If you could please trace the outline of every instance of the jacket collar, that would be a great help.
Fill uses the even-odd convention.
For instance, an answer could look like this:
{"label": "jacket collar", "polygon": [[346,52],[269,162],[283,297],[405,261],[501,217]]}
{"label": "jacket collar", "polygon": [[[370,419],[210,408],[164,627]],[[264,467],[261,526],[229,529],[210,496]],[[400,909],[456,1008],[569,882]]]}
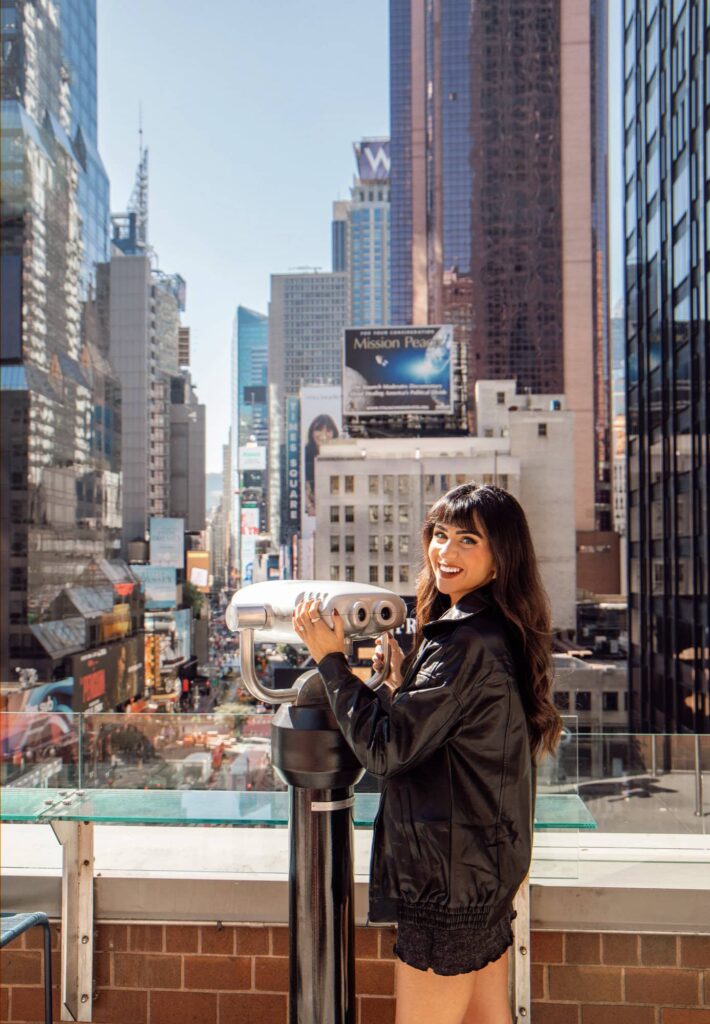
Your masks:
{"label": "jacket collar", "polygon": [[493,607],[495,603],[493,597],[491,584],[487,584],[468,593],[440,617],[424,625],[423,634],[426,639],[437,634],[441,631],[455,626],[463,620],[467,620],[484,610]]}

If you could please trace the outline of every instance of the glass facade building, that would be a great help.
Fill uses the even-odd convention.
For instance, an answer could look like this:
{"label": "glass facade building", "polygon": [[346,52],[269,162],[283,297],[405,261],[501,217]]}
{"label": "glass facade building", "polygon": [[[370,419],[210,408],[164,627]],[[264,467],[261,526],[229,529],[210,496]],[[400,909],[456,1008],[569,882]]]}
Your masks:
{"label": "glass facade building", "polygon": [[351,197],[347,213],[347,250],[349,326],[385,325],[389,323],[390,297],[390,232],[389,177],[390,168],[389,141],[385,139],[369,139],[355,145],[358,168],[358,175],[351,190]]}
{"label": "glass facade building", "polygon": [[468,358],[468,387],[472,398],[475,379],[515,378],[520,386],[541,394],[563,391],[561,260],[560,60],[560,17],[558,0],[478,0],[390,0],[392,323],[453,323]]}
{"label": "glass facade building", "polygon": [[3,57],[2,98],[2,212],[1,451],[2,479],[0,584],[4,597],[0,635],[0,677],[10,679],[12,669],[32,666],[38,647],[29,627],[47,615],[54,600],[94,559],[115,556],[121,525],[121,404],[119,382],[97,343],[91,313],[85,302],[84,262],[86,254],[82,189],[86,178],[91,130],[80,125],[89,92],[94,91],[93,132],[95,139],[95,5],[84,2],[74,10],[74,26],[86,18],[94,30],[79,33],[81,66],[70,65],[61,5],[20,3],[2,5]]}
{"label": "glass facade building", "polygon": [[709,237],[710,159],[706,132],[710,116],[709,52],[710,6],[698,0],[626,0],[624,8],[626,319],[631,720],[634,728],[652,731],[710,731],[710,612],[708,598],[710,526],[708,518],[709,462],[708,287],[710,283]]}
{"label": "glass facade building", "polygon": [[[263,521],[265,515],[264,500],[266,481],[266,471],[255,469],[239,471],[239,448],[254,440],[259,447],[268,448],[269,438],[268,397],[268,371],[269,325],[268,316],[239,305],[235,317],[232,347],[231,370],[232,374],[231,391],[232,420],[231,427],[231,479],[235,481],[235,488],[248,487],[252,493],[248,496],[260,506],[260,515]],[[227,495],[232,502],[231,522],[235,531],[239,528],[240,506],[244,495]]]}

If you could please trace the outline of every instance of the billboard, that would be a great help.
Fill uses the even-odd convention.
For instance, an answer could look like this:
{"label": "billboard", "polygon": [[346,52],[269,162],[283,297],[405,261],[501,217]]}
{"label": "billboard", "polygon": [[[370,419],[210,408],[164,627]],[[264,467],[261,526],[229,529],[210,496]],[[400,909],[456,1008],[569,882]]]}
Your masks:
{"label": "billboard", "polygon": [[394,413],[439,414],[453,412],[452,370],[453,328],[450,324],[441,326],[349,328],[344,331],[343,410],[345,415],[367,416]]}
{"label": "billboard", "polygon": [[240,471],[255,470],[262,471],[266,469],[266,446],[240,446],[238,452],[238,465]]}
{"label": "billboard", "polygon": [[379,183],[388,182],[390,175],[390,144],[389,139],[376,138],[372,139],[364,139],[354,145],[354,149],[357,166],[357,176],[362,183]]}
{"label": "billboard", "polygon": [[112,689],[112,707],[126,702],[143,693],[145,681],[144,668],[145,662],[144,639],[142,635],[128,638],[113,647],[113,651],[115,655],[115,672],[113,686],[108,689],[110,693]]}
{"label": "billboard", "polygon": [[321,447],[339,436],[342,429],[342,388],[330,386],[314,386],[302,388],[300,393],[302,473],[302,508],[301,525],[302,557],[301,572],[305,579],[313,572],[313,538],[316,526],[315,481],[315,462]]}
{"label": "billboard", "polygon": [[115,655],[113,647],[106,646],[95,650],[77,654],[72,659],[72,666],[75,683],[74,690],[74,711],[105,711],[113,708],[110,690],[115,671]]}
{"label": "billboard", "polygon": [[174,644],[177,655],[184,661],[188,661],[191,656],[191,632],[192,612],[190,608],[177,610],[174,614],[175,628],[175,642]]}
{"label": "billboard", "polygon": [[146,612],[145,623],[146,632],[157,637],[153,653],[154,671],[158,671],[163,675],[172,675],[190,658],[191,614],[190,608],[171,611]]}
{"label": "billboard", "polygon": [[253,582],[254,566],[256,555],[256,538],[259,532],[260,516],[258,505],[241,505],[241,529],[240,546],[241,562],[240,566],[241,576],[241,585],[243,586]]}
{"label": "billboard", "polygon": [[186,580],[202,592],[209,592],[209,552],[201,550],[192,550],[187,552],[186,569]]}
{"label": "billboard", "polygon": [[300,494],[301,490],[300,475],[300,403],[298,398],[294,396],[288,396],[286,400],[286,510],[286,521],[291,533],[299,531],[300,526]]}
{"label": "billboard", "polygon": [[141,582],[145,598],[145,606],[147,610],[168,609],[176,606],[176,569],[152,565],[132,565],[131,569]]}
{"label": "billboard", "polygon": [[177,568],[182,568],[184,563],[184,518],[149,517],[150,545],[150,565],[155,566],[161,566]]}

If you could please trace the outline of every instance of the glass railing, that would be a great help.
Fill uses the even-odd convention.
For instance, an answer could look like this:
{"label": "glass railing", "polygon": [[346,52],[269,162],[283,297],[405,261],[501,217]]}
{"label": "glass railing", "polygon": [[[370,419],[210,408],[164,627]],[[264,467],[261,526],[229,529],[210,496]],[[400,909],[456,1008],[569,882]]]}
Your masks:
{"label": "glass railing", "polygon": [[[271,764],[271,714],[249,708],[242,713],[182,714],[78,714],[58,712],[0,712],[0,782],[8,789],[180,790],[261,793],[286,790]],[[579,795],[596,824],[598,832],[710,835],[710,736],[676,735],[580,734],[575,717],[569,717],[556,756],[545,758],[538,768],[538,797]],[[359,793],[378,793],[377,780],[366,774],[357,787]]]}

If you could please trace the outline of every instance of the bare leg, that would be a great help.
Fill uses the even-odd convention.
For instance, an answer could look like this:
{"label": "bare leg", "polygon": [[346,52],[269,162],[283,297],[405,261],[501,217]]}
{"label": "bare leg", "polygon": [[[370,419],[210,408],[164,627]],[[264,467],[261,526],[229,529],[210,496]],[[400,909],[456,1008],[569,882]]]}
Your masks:
{"label": "bare leg", "polygon": [[461,1024],[512,1024],[512,1020],[508,987],[508,950],[500,958],[474,974],[475,982],[470,1002],[461,1020]]}
{"label": "bare leg", "polygon": [[476,977],[475,973],[446,976],[434,974],[431,970],[422,971],[396,960],[395,964],[396,1008],[395,1024],[462,1024],[467,1008],[471,1002]]}

